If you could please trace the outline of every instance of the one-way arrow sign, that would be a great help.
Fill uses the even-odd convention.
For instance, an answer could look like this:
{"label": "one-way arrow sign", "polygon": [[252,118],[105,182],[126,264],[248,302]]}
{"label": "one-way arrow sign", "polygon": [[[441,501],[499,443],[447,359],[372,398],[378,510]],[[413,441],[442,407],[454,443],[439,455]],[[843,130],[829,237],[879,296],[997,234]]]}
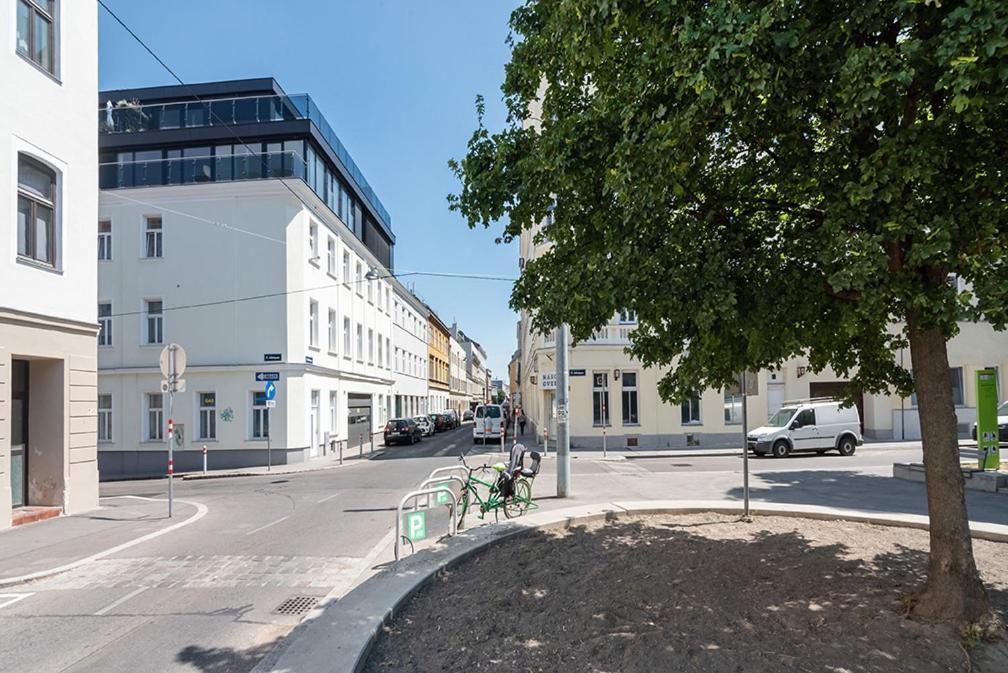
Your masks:
{"label": "one-way arrow sign", "polygon": [[270,381],[278,381],[280,377],[278,372],[255,372],[255,379],[257,382]]}

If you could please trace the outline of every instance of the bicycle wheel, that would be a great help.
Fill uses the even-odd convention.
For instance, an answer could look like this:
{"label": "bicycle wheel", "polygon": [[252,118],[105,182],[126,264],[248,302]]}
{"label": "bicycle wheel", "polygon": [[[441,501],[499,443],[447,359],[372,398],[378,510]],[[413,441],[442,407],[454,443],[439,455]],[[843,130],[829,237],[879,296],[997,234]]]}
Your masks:
{"label": "bicycle wheel", "polygon": [[531,486],[527,480],[522,479],[516,482],[514,492],[512,496],[508,498],[504,504],[504,513],[507,518],[514,518],[523,515],[527,510],[531,501]]}
{"label": "bicycle wheel", "polygon": [[468,509],[470,498],[470,492],[468,487],[461,492],[458,502],[456,514],[457,529],[463,528],[463,519]]}

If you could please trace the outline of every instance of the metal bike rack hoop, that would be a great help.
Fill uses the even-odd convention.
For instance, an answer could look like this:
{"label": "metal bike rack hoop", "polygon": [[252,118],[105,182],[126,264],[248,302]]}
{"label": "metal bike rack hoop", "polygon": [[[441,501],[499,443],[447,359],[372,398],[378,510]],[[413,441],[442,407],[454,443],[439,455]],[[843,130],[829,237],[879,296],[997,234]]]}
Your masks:
{"label": "metal bike rack hoop", "polygon": [[425,489],[413,491],[404,496],[397,507],[395,546],[395,559],[398,563],[400,559],[401,537],[401,517],[403,512],[403,508],[408,501],[419,496],[436,494],[443,492],[448,494],[450,499],[449,504],[449,536],[455,535],[455,515],[457,503],[457,499],[449,487],[441,486]]}
{"label": "metal bike rack hoop", "polygon": [[431,472],[427,479],[429,480],[440,474],[456,471],[462,472],[468,474],[468,469],[462,465],[453,465],[449,466],[437,468]]}

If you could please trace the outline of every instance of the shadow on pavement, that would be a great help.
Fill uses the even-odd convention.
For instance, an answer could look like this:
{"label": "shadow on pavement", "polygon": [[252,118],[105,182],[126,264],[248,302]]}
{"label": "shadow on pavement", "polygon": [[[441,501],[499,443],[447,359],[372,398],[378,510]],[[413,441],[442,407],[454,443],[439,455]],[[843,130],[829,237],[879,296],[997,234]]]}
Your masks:
{"label": "shadow on pavement", "polygon": [[[888,477],[849,471],[817,470],[790,470],[778,472],[760,472],[754,476],[768,486],[754,485],[750,488],[751,499],[775,503],[806,504],[884,512],[901,512],[924,515],[928,514],[924,483],[903,481]],[[974,521],[1002,524],[1008,524],[1008,496],[967,490],[967,505],[969,518]],[[735,499],[744,497],[741,486],[726,490],[726,496]]]}
{"label": "shadow on pavement", "polygon": [[188,664],[202,673],[245,673],[252,670],[258,663],[281,639],[277,639],[245,649],[241,649],[229,647],[204,647],[196,645],[187,646],[178,652],[176,656],[176,661],[183,664]]}

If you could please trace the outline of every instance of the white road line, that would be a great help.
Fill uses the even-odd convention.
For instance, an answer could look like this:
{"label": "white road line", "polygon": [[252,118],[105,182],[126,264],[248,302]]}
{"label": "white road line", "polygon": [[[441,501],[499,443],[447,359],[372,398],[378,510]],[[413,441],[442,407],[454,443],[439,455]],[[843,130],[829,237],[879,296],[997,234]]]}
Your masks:
{"label": "white road line", "polygon": [[102,616],[139,594],[146,591],[147,587],[141,587],[129,593],[103,608],[94,613],[94,616]]}
{"label": "white road line", "polygon": [[338,493],[334,493],[321,499],[317,501],[317,504],[321,504],[334,498],[337,497]]}
{"label": "white road line", "polygon": [[34,594],[34,592],[28,592],[30,593],[8,594],[0,594],[0,609],[10,606]]}
{"label": "white road line", "polygon": [[290,516],[286,516],[271,522],[247,532],[246,535],[251,535],[258,532],[277,524],[287,520]]}
{"label": "white road line", "polygon": [[[60,566],[16,577],[0,578],[0,587],[8,586],[46,577],[74,569],[119,552],[191,524],[202,518],[208,513],[208,509],[204,504],[194,501],[175,498],[175,502],[187,504],[196,507],[197,511],[189,518],[159,530],[147,534],[76,561]],[[128,495],[110,496],[108,498],[126,498],[150,501],[165,501],[167,499]]]}

